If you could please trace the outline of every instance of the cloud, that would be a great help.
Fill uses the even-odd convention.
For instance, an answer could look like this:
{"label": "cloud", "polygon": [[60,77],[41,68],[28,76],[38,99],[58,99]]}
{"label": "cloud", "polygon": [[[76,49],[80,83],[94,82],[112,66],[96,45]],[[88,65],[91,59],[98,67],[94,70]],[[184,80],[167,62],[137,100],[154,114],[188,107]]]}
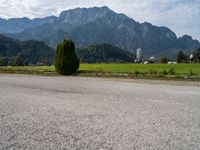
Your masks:
{"label": "cloud", "polygon": [[140,22],[149,22],[155,25],[162,26],[166,26],[172,29],[179,36],[186,34],[192,35],[196,39],[200,40],[200,0],[113,0],[73,0],[75,1],[69,0],[0,0],[0,17],[4,18],[23,17],[35,18],[36,17],[43,17],[53,15],[58,15],[63,10],[79,7],[104,6],[108,6],[115,11],[119,13],[123,13],[136,20]]}

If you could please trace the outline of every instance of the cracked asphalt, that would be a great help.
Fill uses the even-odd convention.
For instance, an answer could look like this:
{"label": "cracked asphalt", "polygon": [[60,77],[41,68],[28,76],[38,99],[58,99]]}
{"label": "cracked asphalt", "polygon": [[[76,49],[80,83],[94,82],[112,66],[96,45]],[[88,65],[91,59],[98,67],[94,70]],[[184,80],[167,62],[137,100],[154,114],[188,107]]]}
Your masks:
{"label": "cracked asphalt", "polygon": [[24,149],[31,150],[71,150],[94,150],[98,149],[109,150],[123,150],[142,149],[146,150],[155,149],[163,149],[200,150],[200,86],[184,83],[175,85],[177,83],[170,84],[166,81],[161,83],[152,81],[145,81],[140,82],[133,80],[124,80],[104,79],[73,77],[49,77],[18,75],[0,75],[0,150],[20,150]]}

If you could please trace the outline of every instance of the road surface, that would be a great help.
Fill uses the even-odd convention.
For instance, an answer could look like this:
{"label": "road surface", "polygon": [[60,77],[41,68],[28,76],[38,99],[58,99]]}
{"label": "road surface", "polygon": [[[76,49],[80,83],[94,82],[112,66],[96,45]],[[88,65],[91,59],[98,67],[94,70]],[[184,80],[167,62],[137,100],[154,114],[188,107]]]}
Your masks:
{"label": "road surface", "polygon": [[0,75],[0,150],[19,150],[26,149],[41,150],[48,149],[46,150],[78,149],[82,150],[109,149],[117,150],[148,149],[183,149],[187,150],[192,149],[200,150],[200,86],[186,85],[182,84],[178,85],[172,85],[165,82],[161,84],[147,81],[140,82],[128,80],[98,79],[92,78],[68,77],[47,77],[16,75]]}

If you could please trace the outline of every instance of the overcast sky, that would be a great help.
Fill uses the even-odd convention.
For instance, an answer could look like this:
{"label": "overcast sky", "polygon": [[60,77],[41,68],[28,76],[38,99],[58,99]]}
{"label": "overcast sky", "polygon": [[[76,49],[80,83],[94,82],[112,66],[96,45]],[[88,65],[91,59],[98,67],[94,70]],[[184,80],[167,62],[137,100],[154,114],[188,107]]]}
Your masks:
{"label": "overcast sky", "polygon": [[40,17],[54,15],[58,16],[61,11],[73,8],[80,7],[105,6],[107,6],[118,13],[123,13],[127,15],[137,21],[142,22],[149,22],[155,25],[162,26],[166,26],[170,28],[179,36],[186,34],[192,35],[194,39],[200,40],[200,0],[0,0],[0,18],[27,17],[31,18]]}

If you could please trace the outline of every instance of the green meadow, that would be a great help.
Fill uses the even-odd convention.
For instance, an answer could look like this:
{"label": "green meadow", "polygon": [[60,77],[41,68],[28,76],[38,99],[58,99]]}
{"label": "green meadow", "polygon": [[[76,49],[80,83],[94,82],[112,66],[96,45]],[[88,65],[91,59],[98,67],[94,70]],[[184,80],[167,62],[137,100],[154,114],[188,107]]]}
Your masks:
{"label": "green meadow", "polygon": [[[164,77],[171,78],[188,78],[192,77],[193,79],[198,78],[200,78],[200,64],[81,64],[79,69],[78,74],[90,76],[105,76],[107,75],[112,76],[116,76],[120,75],[121,76],[127,77],[156,78],[166,78]],[[32,74],[57,75],[54,66],[26,66],[22,67],[0,67],[0,73],[7,73],[26,74]]]}
{"label": "green meadow", "polygon": [[101,70],[105,72],[118,73],[134,73],[137,71],[143,73],[147,73],[151,71],[152,70],[159,72],[167,71],[173,68],[174,71],[178,74],[187,74],[191,71],[195,74],[200,74],[200,64],[81,64],[80,69],[80,70],[85,71],[96,71]]}

